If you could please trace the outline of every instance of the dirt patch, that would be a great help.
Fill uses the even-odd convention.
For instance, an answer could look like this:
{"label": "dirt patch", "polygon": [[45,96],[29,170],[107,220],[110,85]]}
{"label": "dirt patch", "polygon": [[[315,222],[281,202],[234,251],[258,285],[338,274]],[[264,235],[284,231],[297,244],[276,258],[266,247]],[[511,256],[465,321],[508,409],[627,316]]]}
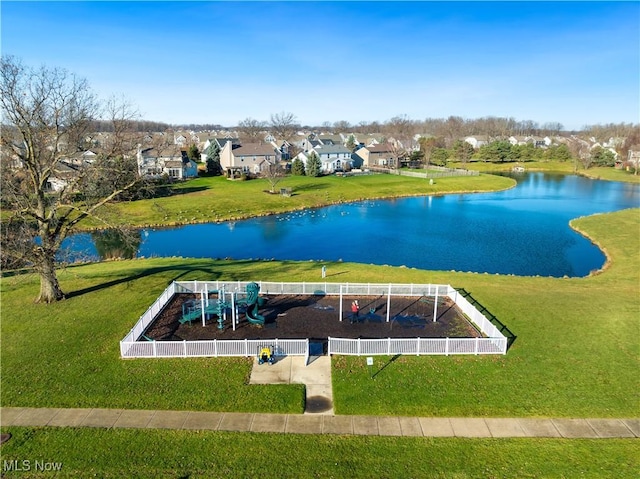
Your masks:
{"label": "dirt patch", "polygon": [[[387,297],[342,297],[342,321],[340,321],[340,296],[300,295],[264,295],[266,302],[259,312],[265,319],[265,325],[259,326],[249,323],[246,319],[243,308],[239,308],[238,321],[234,332],[231,320],[231,310],[227,309],[227,319],[222,324],[221,330],[218,315],[208,317],[203,328],[201,316],[191,322],[181,324],[180,320],[183,316],[183,305],[189,301],[201,299],[196,294],[177,294],[153,322],[145,334],[150,339],[168,341],[226,339],[306,339],[324,341],[329,337],[366,339],[394,337],[399,338],[413,337],[432,338],[457,337],[480,337],[480,333],[472,326],[451,300],[441,297],[438,302],[435,323],[433,298],[419,297],[393,297],[387,314]],[[354,299],[358,300],[360,309],[357,319],[352,316],[350,305]],[[216,301],[216,295],[212,294],[209,301]]]}

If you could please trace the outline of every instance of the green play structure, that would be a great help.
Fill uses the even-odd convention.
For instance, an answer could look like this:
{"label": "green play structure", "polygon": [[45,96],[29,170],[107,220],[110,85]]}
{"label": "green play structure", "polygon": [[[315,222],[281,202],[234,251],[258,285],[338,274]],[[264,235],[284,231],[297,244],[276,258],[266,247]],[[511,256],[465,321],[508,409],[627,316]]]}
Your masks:
{"label": "green play structure", "polygon": [[247,296],[245,302],[247,322],[248,320],[251,324],[264,325],[266,318],[258,313],[260,307],[264,305],[265,299],[259,296],[260,286],[254,282],[247,284],[246,289]]}
{"label": "green play structure", "polygon": [[[205,297],[205,292],[201,290],[201,300],[193,299],[186,301],[182,306],[182,316],[179,320],[180,324],[190,323],[202,319],[204,327],[206,320],[212,319],[210,318],[216,315],[218,322],[218,328],[223,329],[228,309],[232,314],[232,323],[234,330],[237,322],[238,311],[238,307],[244,307],[246,319],[249,323],[261,326],[265,324],[265,317],[259,314],[259,308],[265,304],[266,300],[259,296],[260,287],[257,283],[253,282],[246,285],[246,293],[243,298],[238,299],[238,293],[228,293],[230,298],[230,302],[225,301],[226,294],[224,290],[207,291]],[[216,294],[218,299],[210,299],[209,294]]]}
{"label": "green play structure", "polygon": [[217,294],[217,299],[213,300],[209,300],[208,296],[200,300],[189,300],[182,305],[182,316],[179,320],[180,325],[201,319],[204,315],[205,319],[209,319],[213,316],[217,316],[218,320],[218,328],[223,329],[223,325],[227,310],[231,305],[224,301],[224,290],[220,291],[208,291],[207,294],[212,293]]}

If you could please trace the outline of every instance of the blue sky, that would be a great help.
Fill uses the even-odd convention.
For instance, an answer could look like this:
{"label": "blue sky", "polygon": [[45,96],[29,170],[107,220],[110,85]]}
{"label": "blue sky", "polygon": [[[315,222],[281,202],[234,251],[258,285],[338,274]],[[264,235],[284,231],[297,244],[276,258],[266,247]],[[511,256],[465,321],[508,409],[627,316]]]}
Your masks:
{"label": "blue sky", "polygon": [[343,120],[356,124],[362,121],[384,121],[401,114],[418,121],[427,118],[503,116],[539,122],[560,122],[569,130],[596,123],[640,122],[640,3],[636,2],[156,2],[11,2],[1,1],[1,52],[20,57],[26,65],[63,67],[87,79],[99,96],[123,95],[136,105],[144,118],[169,123],[218,123],[229,127],[249,117],[267,121],[272,113],[293,112],[302,124],[316,125]]}

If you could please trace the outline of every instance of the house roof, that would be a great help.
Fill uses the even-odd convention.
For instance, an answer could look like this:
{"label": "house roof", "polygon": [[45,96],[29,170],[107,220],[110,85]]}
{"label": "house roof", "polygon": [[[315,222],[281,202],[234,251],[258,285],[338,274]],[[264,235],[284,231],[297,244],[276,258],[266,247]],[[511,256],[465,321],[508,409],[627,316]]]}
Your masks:
{"label": "house roof", "polygon": [[315,147],[314,150],[319,154],[331,154],[342,153],[349,154],[352,152],[341,144],[338,145],[323,145]]}
{"label": "house roof", "polygon": [[276,153],[274,148],[271,144],[249,143],[233,149],[233,155],[237,157],[238,156],[275,156]]}
{"label": "house roof", "polygon": [[144,149],[141,152],[143,158],[172,158],[177,157],[182,158],[182,153],[180,148],[176,145],[170,145],[166,147],[159,150],[158,148],[152,147]]}
{"label": "house roof", "polygon": [[393,153],[394,150],[392,146],[386,143],[381,143],[383,144],[377,144],[370,146],[365,147],[369,152],[374,153]]}

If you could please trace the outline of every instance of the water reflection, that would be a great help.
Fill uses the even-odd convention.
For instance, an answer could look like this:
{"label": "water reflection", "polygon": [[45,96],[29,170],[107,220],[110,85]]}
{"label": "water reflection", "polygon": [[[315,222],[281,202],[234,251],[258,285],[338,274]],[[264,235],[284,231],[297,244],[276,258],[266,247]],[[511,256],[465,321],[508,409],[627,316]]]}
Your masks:
{"label": "water reflection", "polygon": [[[101,260],[116,259],[130,259],[135,258],[141,244],[141,230],[130,230],[108,229],[90,233],[94,243],[96,251]],[[146,232],[145,236],[148,236],[148,232]]]}

